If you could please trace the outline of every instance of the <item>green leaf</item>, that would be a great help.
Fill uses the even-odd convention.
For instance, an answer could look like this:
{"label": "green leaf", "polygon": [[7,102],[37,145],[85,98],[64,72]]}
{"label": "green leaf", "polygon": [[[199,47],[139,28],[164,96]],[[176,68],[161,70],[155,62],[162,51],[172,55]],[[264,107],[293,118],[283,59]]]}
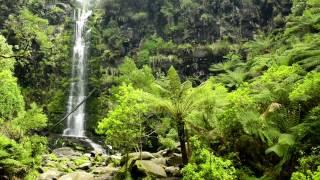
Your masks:
{"label": "green leaf", "polygon": [[295,137],[293,135],[289,134],[281,134],[278,141],[279,144],[284,145],[293,146],[295,143]]}
{"label": "green leaf", "polygon": [[272,152],[273,152],[279,156],[279,157],[283,157],[287,150],[288,149],[287,146],[282,145],[278,144],[275,145],[269,148],[265,151],[266,153],[267,154],[268,154]]}

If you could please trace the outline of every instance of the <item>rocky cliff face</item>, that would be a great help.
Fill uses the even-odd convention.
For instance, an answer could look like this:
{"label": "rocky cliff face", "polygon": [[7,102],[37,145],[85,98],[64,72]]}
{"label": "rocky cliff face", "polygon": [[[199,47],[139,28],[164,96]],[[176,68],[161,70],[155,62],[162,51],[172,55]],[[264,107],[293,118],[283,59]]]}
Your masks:
{"label": "rocky cliff face", "polygon": [[[165,39],[171,39],[179,43],[183,42],[206,43],[215,41],[226,38],[232,41],[236,41],[240,39],[251,39],[256,32],[261,31],[266,31],[272,28],[281,27],[284,21],[284,17],[289,14],[291,5],[290,0],[203,0],[199,1],[191,0],[175,0],[171,1],[165,0],[159,0],[153,1],[143,0],[128,2],[124,0],[110,0],[104,2],[105,15],[103,17],[103,24],[105,28],[118,28],[120,35],[119,39],[123,39],[122,45],[125,46],[135,47],[139,46],[140,40],[149,35],[155,33],[159,34]],[[115,37],[106,33],[106,37]]]}
{"label": "rocky cliff face", "polygon": [[[160,55],[154,58],[162,63],[160,69],[167,69],[168,64],[173,65],[180,66],[179,71],[188,76],[203,76],[208,73],[208,67],[213,63],[223,61],[223,57],[229,52],[230,44],[243,42],[254,38],[255,34],[262,32],[269,32],[274,29],[283,27],[285,23],[285,17],[290,13],[291,5],[291,0],[203,0],[199,1],[193,0],[139,0],[135,1],[117,0],[109,0],[105,1],[101,1],[100,10],[97,10],[92,20],[92,25],[94,30],[91,53],[92,56],[103,58],[104,62],[99,65],[111,67],[116,67],[122,62],[121,59],[125,56],[134,56],[138,55],[137,59],[150,59],[147,55],[139,52],[145,41],[155,34],[167,41],[171,41],[176,44],[188,44],[189,47],[185,46],[177,49],[169,48],[162,53],[160,46],[153,55]],[[198,46],[205,46],[216,43],[221,41],[227,42],[227,44],[221,43],[211,49],[207,47],[203,48]],[[173,55],[184,62],[173,63],[172,59],[167,57]]]}

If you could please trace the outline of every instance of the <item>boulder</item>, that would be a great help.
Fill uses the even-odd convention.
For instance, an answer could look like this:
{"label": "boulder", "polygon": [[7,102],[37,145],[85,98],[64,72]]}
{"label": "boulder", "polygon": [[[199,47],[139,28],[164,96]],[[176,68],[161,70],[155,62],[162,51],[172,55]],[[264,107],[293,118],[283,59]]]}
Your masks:
{"label": "boulder", "polygon": [[92,164],[91,162],[86,162],[78,166],[78,169],[85,170],[91,169],[89,168],[93,165]]}
{"label": "boulder", "polygon": [[178,143],[176,143],[174,148],[172,149],[165,149],[161,150],[156,153],[153,154],[154,156],[158,158],[161,157],[168,157],[172,155],[173,153],[177,153],[180,154],[181,152],[180,144]]}
{"label": "boulder", "polygon": [[72,172],[72,169],[68,167],[65,163],[58,163],[56,167],[57,169],[63,172]]}
{"label": "boulder", "polygon": [[108,175],[110,174],[104,174],[102,175],[97,176],[93,179],[98,180],[113,180],[114,178],[115,177]]}
{"label": "boulder", "polygon": [[40,175],[38,178],[38,180],[52,180],[57,179],[65,173],[63,173],[55,169],[50,169],[41,174]]}
{"label": "boulder", "polygon": [[101,151],[97,150],[94,150],[90,152],[91,156],[91,157],[95,157],[100,155],[100,157],[103,153],[102,149]]}
{"label": "boulder", "polygon": [[82,155],[89,158],[94,157],[91,153],[86,153],[84,154]]}
{"label": "boulder", "polygon": [[68,171],[72,168],[69,168],[66,162],[61,162],[49,161],[47,162],[46,162],[42,168],[42,172],[43,171],[48,168],[51,169],[56,169],[63,172],[70,172]]}
{"label": "boulder", "polygon": [[82,154],[78,152],[76,152],[71,148],[67,147],[63,147],[61,148],[60,148],[53,150],[53,152],[56,156],[61,157],[66,156],[70,157],[71,156],[79,156]]}
{"label": "boulder", "polygon": [[97,166],[105,166],[111,162],[112,162],[112,160],[110,156],[105,154],[101,155],[99,155],[94,158],[91,158],[91,162],[92,160],[94,165],[95,164]]}
{"label": "boulder", "polygon": [[112,155],[110,156],[111,160],[121,160],[122,158],[123,157],[119,154],[115,154],[117,155]]}
{"label": "boulder", "polygon": [[160,156],[163,157],[167,155],[169,150],[170,149],[163,149],[165,150],[161,150],[154,154],[159,154],[156,156]]}
{"label": "boulder", "polygon": [[[102,157],[101,158],[105,161],[107,162],[108,161],[111,159],[112,159],[112,157],[108,155],[104,154],[100,156]],[[121,158],[122,157],[118,158],[120,161]]]}
{"label": "boulder", "polygon": [[[149,160],[153,158],[156,158],[149,152],[140,152],[142,153],[138,152],[134,152],[136,153],[131,153],[127,156],[129,156],[129,159],[140,160]],[[141,153],[141,158],[140,156]]]}
{"label": "boulder", "polygon": [[170,157],[168,157],[167,161],[167,165],[172,166],[178,167],[182,165],[183,164],[182,161],[182,155],[177,153],[173,153]]}
{"label": "boulder", "polygon": [[70,5],[65,3],[63,3],[59,2],[61,3],[56,3],[55,5],[60,8],[64,10],[71,10],[72,9]]}
{"label": "boulder", "polygon": [[74,161],[68,161],[66,164],[68,168],[72,169],[73,170],[74,170],[78,167],[72,162]]}
{"label": "boulder", "polygon": [[137,160],[134,165],[134,167],[136,167],[138,171],[147,175],[148,176],[159,178],[166,178],[167,176],[167,175],[163,167],[149,160]]}
{"label": "boulder", "polygon": [[75,172],[74,172],[63,176],[58,179],[59,180],[94,180],[94,179],[93,175],[85,172],[79,171]]}
{"label": "boulder", "polygon": [[156,158],[162,158],[163,157],[160,151],[156,153],[152,153],[152,155]]}
{"label": "boulder", "polygon": [[46,161],[51,160],[51,157],[47,154],[46,154],[42,156],[43,161]]}
{"label": "boulder", "polygon": [[54,161],[49,160],[45,162],[45,166],[50,167],[57,167],[59,163],[55,161]]}
{"label": "boulder", "polygon": [[127,169],[128,170],[131,171],[131,170],[134,165],[136,160],[133,158],[130,159],[126,162],[125,162],[118,172],[121,173],[125,173]]}
{"label": "boulder", "polygon": [[183,178],[179,177],[169,177],[165,178],[159,178],[156,180],[180,180]]}
{"label": "boulder", "polygon": [[111,166],[106,166],[102,167],[98,167],[94,168],[93,169],[91,172],[91,173],[96,174],[105,174],[103,175],[107,174],[111,176],[113,176],[119,169],[120,168],[116,168]]}
{"label": "boulder", "polygon": [[153,162],[156,164],[163,166],[166,166],[166,159],[162,157],[163,158],[159,158],[151,159],[152,163]]}
{"label": "boulder", "polygon": [[120,162],[121,165],[125,165],[127,163],[131,169],[131,165],[133,165],[136,159],[137,160],[149,160],[155,158],[150,152],[141,152],[141,158],[140,156],[140,152],[134,152],[136,153],[131,153],[126,156],[127,155],[122,156],[122,158]]}
{"label": "boulder", "polygon": [[172,166],[168,167],[165,167],[165,170],[167,174],[171,176],[176,176],[174,177],[178,176],[181,176],[181,173],[179,168],[177,167]]}

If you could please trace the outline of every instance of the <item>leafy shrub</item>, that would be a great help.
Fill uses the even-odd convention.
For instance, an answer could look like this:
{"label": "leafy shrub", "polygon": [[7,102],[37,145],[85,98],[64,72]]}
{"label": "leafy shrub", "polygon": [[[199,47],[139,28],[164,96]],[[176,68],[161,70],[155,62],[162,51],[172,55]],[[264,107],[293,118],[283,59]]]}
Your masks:
{"label": "leafy shrub", "polygon": [[47,144],[46,138],[37,136],[26,137],[17,142],[5,136],[0,135],[0,166],[3,167],[2,172],[4,174],[11,176],[15,175],[22,176],[30,174],[28,178],[32,178],[35,169],[41,165],[41,156],[46,150],[46,142]]}
{"label": "leafy shrub", "polygon": [[178,137],[177,139],[177,133],[175,129],[170,129],[170,130],[166,136],[167,137],[164,137],[160,136],[159,139],[160,143],[166,147],[166,148],[173,149],[176,147],[176,143],[178,140],[177,141]]}
{"label": "leafy shrub", "polygon": [[310,170],[308,170],[304,173],[300,172],[294,172],[291,177],[291,180],[319,180],[320,178],[320,165],[317,170],[318,171],[314,171],[314,172]]}
{"label": "leafy shrub", "polygon": [[299,163],[299,165],[296,172],[293,173],[291,177],[291,180],[311,180],[315,179],[316,180],[320,179],[320,146],[311,148],[311,154],[306,156],[301,157],[298,161]]}
{"label": "leafy shrub", "polygon": [[118,102],[118,104],[114,109],[109,111],[106,118],[102,119],[99,123],[97,129],[98,133],[106,136],[106,142],[111,144],[113,147],[121,149],[124,153],[135,148],[137,144],[141,142],[141,139],[144,133],[144,129],[142,126],[143,120],[144,122],[143,114],[146,110],[146,104],[141,100],[140,93],[141,95],[141,90],[133,88],[131,84],[127,85],[124,82],[119,88],[119,92],[115,96]]}
{"label": "leafy shrub", "polygon": [[289,101],[289,94],[292,90],[295,83],[303,77],[304,73],[303,69],[297,65],[293,66],[274,66],[272,67],[256,80],[250,84],[251,89],[255,94],[256,102],[266,104],[268,105],[273,102],[284,103]]}
{"label": "leafy shrub", "polygon": [[1,35],[0,36],[0,56],[1,54],[0,61],[0,71],[7,70],[13,70],[15,60],[11,57],[13,56],[12,47],[6,43],[6,39]]}
{"label": "leafy shrub", "polygon": [[31,103],[31,107],[28,111],[24,112],[21,112],[17,118],[12,121],[12,125],[13,124],[24,132],[30,131],[33,130],[39,130],[44,128],[47,124],[47,116],[42,113],[42,109],[38,107],[34,102],[32,105]]}
{"label": "leafy shrub", "polygon": [[230,160],[226,160],[220,157],[218,157],[210,153],[210,151],[206,149],[204,149],[200,151],[200,153],[196,155],[198,156],[193,156],[193,158],[189,164],[185,167],[184,167],[182,171],[183,175],[183,179],[188,180],[208,179],[217,180],[231,180],[236,178],[235,176],[236,172],[235,168],[233,166],[231,161]]}
{"label": "leafy shrub", "polygon": [[317,97],[318,99],[320,96],[320,73],[319,73],[312,72],[308,73],[303,82],[296,85],[294,89],[290,94],[290,99],[293,101],[306,101],[311,100]]}
{"label": "leafy shrub", "polygon": [[0,118],[5,119],[10,119],[15,117],[18,113],[19,112],[24,110],[24,105],[23,96],[22,98],[21,92],[17,84],[17,80],[8,69],[4,71],[0,72],[0,85],[1,83],[0,90]]}
{"label": "leafy shrub", "polygon": [[198,140],[194,136],[191,140],[195,150],[194,151],[191,159],[188,165],[186,166],[182,169],[183,179],[188,180],[197,180],[201,179],[212,180],[231,180],[236,179],[236,170],[233,166],[233,165],[232,161],[213,155],[208,149],[202,147],[202,146]]}

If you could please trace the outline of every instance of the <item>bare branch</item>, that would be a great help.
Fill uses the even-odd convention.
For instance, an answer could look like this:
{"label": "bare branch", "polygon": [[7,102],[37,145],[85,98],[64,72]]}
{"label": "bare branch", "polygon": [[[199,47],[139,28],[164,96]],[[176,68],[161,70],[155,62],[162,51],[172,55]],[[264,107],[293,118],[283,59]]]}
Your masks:
{"label": "bare branch", "polygon": [[52,129],[54,128],[66,119],[79,108],[82,104],[86,102],[97,89],[96,88],[92,90],[83,101],[80,102],[71,112],[66,115],[53,126],[52,126],[51,130]]}

